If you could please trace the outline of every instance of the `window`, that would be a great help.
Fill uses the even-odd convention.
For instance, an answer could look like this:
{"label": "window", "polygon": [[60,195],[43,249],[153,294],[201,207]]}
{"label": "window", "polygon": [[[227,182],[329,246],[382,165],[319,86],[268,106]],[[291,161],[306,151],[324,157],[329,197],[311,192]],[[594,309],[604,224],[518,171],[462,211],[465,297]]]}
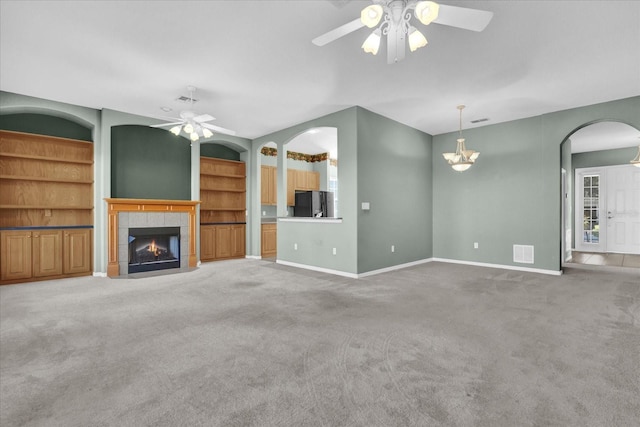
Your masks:
{"label": "window", "polygon": [[599,190],[600,192],[599,184],[600,180],[598,175],[587,175],[583,177],[583,189],[584,193],[583,202],[583,243],[599,243],[600,226],[599,213],[600,203]]}

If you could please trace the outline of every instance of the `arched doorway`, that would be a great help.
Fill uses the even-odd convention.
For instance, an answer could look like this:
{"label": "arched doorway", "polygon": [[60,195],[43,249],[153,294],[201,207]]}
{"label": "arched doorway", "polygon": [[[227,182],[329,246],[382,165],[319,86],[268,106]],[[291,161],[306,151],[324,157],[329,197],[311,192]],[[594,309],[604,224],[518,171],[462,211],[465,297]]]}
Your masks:
{"label": "arched doorway", "polygon": [[604,120],[588,123],[571,132],[562,143],[562,252],[563,265],[574,266],[640,268],[640,170],[629,163],[637,153],[640,142],[640,131],[625,123]]}

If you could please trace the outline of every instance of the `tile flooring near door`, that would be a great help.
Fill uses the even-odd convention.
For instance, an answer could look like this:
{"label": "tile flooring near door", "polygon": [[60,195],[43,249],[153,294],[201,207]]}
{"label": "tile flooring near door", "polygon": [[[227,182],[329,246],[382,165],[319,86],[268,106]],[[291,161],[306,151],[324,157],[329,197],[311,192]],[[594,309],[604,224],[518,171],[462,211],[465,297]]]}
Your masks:
{"label": "tile flooring near door", "polygon": [[618,267],[631,268],[636,268],[640,270],[640,255],[628,254],[606,253],[595,253],[572,251],[572,260],[567,263],[572,264],[598,266]]}

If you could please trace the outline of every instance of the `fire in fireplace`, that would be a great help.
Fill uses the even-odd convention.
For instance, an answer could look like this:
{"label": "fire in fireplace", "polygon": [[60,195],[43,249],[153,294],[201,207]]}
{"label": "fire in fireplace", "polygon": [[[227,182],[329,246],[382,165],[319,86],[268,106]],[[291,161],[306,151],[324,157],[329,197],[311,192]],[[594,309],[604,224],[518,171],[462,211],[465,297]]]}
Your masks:
{"label": "fire in fireplace", "polygon": [[129,228],[128,247],[128,273],[143,272],[175,268],[180,268],[180,227],[149,227],[147,228]]}

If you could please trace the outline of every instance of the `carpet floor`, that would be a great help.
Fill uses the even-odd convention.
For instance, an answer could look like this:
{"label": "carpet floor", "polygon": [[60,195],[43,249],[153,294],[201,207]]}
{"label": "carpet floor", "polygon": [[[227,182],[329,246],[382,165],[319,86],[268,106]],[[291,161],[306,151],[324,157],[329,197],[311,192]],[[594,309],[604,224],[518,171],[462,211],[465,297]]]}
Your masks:
{"label": "carpet floor", "polygon": [[205,264],[191,272],[139,278],[113,279],[89,277],[0,287],[0,426],[558,426],[637,426],[640,419],[640,275],[567,269],[562,277],[436,262],[356,280],[283,266],[262,260],[234,260]]}

